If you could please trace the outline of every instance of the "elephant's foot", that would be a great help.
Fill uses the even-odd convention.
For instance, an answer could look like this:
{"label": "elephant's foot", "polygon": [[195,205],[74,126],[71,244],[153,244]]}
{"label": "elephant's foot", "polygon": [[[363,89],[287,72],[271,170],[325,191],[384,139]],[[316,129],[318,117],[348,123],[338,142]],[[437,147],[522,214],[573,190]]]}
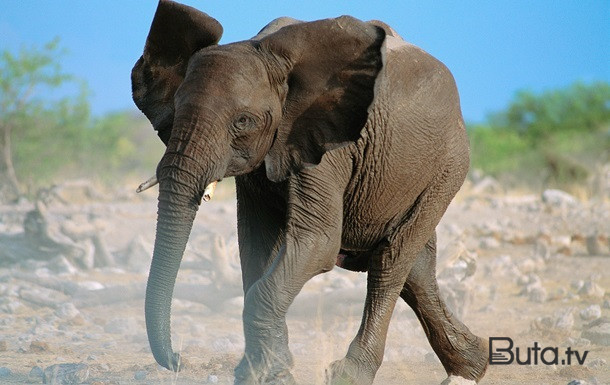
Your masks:
{"label": "elephant's foot", "polygon": [[245,355],[235,370],[235,385],[297,385],[290,371],[292,360],[291,356],[281,360],[278,356],[272,357],[261,357],[253,358],[252,355]]}
{"label": "elephant's foot", "polygon": [[372,385],[375,373],[367,373],[354,361],[346,357],[344,359],[332,362],[326,372],[326,385]]}

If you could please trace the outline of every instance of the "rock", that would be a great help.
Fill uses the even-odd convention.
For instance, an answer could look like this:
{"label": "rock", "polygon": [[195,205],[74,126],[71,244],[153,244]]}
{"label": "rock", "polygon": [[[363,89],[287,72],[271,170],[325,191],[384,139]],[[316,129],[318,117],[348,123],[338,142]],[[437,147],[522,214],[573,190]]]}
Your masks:
{"label": "rock", "polygon": [[538,303],[542,303],[546,301],[548,296],[547,292],[545,288],[541,286],[536,286],[531,289],[531,290],[528,295],[528,299],[533,302]]}
{"label": "rock", "polygon": [[499,241],[494,237],[485,237],[480,241],[479,246],[480,248],[489,250],[492,249],[496,249],[500,247],[501,245]]}
{"label": "rock", "polygon": [[80,311],[75,307],[73,303],[69,302],[59,305],[58,307],[55,311],[55,315],[60,318],[68,320],[72,319],[80,315]]}
{"label": "rock", "polygon": [[544,260],[541,258],[526,258],[518,264],[518,267],[521,272],[526,274],[541,270],[544,268],[545,264]]}
{"label": "rock", "polygon": [[139,381],[144,380],[147,378],[148,372],[144,370],[139,370],[134,373],[134,379]]}
{"label": "rock", "polygon": [[219,380],[218,376],[211,374],[210,374],[207,379],[207,383],[216,384],[220,381]]}
{"label": "rock", "polygon": [[533,273],[529,273],[519,276],[517,279],[517,284],[520,286],[527,286],[535,284],[541,284],[541,280],[538,275],[537,275]]}
{"label": "rock", "polygon": [[600,318],[602,314],[601,307],[598,305],[592,305],[580,311],[580,317],[585,321],[591,321]]}
{"label": "rock", "polygon": [[4,378],[8,377],[12,375],[12,371],[9,368],[5,367],[0,367],[0,378]]}
{"label": "rock", "polygon": [[583,286],[579,289],[578,294],[584,296],[595,298],[603,298],[605,294],[605,290],[600,286],[592,280],[589,280],[584,282]]}
{"label": "rock", "polygon": [[471,192],[476,195],[483,194],[497,194],[502,192],[502,188],[499,182],[493,178],[489,176],[485,176],[474,184],[472,188]]}
{"label": "rock", "polygon": [[15,314],[23,305],[20,301],[13,297],[7,297],[9,298],[4,297],[6,298],[0,298],[0,313],[11,314]]}
{"label": "rock", "polygon": [[529,283],[524,287],[520,293],[520,295],[527,296],[530,301],[538,303],[542,303],[546,301],[548,297],[547,291],[543,286],[539,277],[534,274],[530,274],[526,279],[521,278],[520,281],[522,282],[528,280],[532,283]]}
{"label": "rock", "polygon": [[29,349],[29,353],[47,353],[51,351],[50,347],[48,343],[44,341],[31,341]]}
{"label": "rock", "polygon": [[588,367],[593,368],[599,368],[603,367],[607,365],[607,361],[604,359],[600,358],[596,358],[591,360],[587,363],[587,365]]}
{"label": "rock", "polygon": [[557,310],[553,316],[538,317],[533,321],[531,326],[532,330],[537,330],[546,333],[552,333],[569,334],[574,326],[573,308],[566,309]]}
{"label": "rock", "polygon": [[592,322],[582,333],[582,337],[590,340],[594,344],[606,346],[610,346],[610,320],[606,319],[598,319]]}
{"label": "rock", "polygon": [[570,285],[572,289],[578,292],[584,285],[584,281],[582,280],[573,280]]}
{"label": "rock", "polygon": [[603,237],[597,234],[592,234],[586,238],[586,245],[587,251],[591,256],[595,256],[604,255],[605,253],[603,250],[602,243]]}
{"label": "rock", "polygon": [[548,207],[563,209],[575,206],[577,202],[576,198],[569,194],[563,191],[555,189],[546,189],[542,194],[542,200]]}
{"label": "rock", "polygon": [[66,363],[62,364],[58,364],[47,367],[44,371],[43,378],[43,384],[50,384],[73,385],[80,384],[86,381],[89,375],[89,369],[88,365],[81,363]]}
{"label": "rock", "polygon": [[476,385],[476,382],[472,380],[468,380],[463,378],[463,377],[451,375],[440,384],[443,385]]}
{"label": "rock", "polygon": [[124,262],[128,271],[138,273],[146,273],[149,268],[153,250],[153,246],[145,241],[143,237],[138,236],[130,243],[124,254]]}
{"label": "rock", "polygon": [[27,381],[30,383],[39,383],[43,381],[44,375],[44,371],[38,366],[34,366],[30,371],[28,374]]}
{"label": "rock", "polygon": [[114,318],[107,323],[104,327],[104,332],[109,333],[127,335],[134,335],[140,333],[142,329],[134,318]]}

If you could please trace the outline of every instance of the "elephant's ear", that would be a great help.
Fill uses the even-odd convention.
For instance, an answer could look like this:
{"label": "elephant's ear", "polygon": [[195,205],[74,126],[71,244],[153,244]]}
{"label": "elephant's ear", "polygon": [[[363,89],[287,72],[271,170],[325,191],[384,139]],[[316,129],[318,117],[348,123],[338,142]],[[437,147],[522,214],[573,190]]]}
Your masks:
{"label": "elephant's ear", "polygon": [[193,8],[166,0],[160,0],[146,42],[143,54],[136,63],[131,73],[133,99],[135,103],[151,122],[163,142],[167,145],[170,137],[174,115],[174,94],[184,78],[189,59],[199,49],[212,45],[217,44],[222,34],[222,27],[218,21],[204,13]]}
{"label": "elephant's ear", "polygon": [[381,49],[385,36],[383,29],[347,16],[337,18],[284,26],[276,32],[260,39],[260,49],[269,51],[279,70],[277,74],[272,74],[272,78],[283,79],[286,96],[283,115],[273,145],[264,159],[268,178],[273,181],[280,181],[303,168],[319,164],[325,152],[355,142],[360,136],[368,116],[368,108],[374,100],[375,81],[382,67],[382,56]]}

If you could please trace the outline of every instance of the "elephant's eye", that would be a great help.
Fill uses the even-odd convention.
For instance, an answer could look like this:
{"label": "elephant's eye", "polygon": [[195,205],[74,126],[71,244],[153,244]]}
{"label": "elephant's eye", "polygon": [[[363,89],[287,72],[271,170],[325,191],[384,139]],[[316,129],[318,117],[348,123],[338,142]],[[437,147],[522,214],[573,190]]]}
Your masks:
{"label": "elephant's eye", "polygon": [[242,113],[235,119],[233,124],[236,129],[241,130],[245,130],[250,129],[255,127],[256,123],[255,119],[251,114],[247,113]]}

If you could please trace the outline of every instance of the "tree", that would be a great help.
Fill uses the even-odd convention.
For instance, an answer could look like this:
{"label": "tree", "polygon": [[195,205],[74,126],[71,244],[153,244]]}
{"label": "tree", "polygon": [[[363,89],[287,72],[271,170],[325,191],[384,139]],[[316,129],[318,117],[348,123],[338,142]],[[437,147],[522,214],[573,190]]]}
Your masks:
{"label": "tree", "polygon": [[[0,201],[11,201],[22,195],[22,187],[15,163],[15,138],[22,140],[29,140],[31,154],[24,154],[28,157],[36,157],[35,153],[47,145],[45,140],[57,135],[57,130],[65,131],[66,123],[89,119],[89,106],[86,99],[85,88],[82,84],[79,96],[54,99],[48,97],[52,92],[68,85],[78,83],[72,76],[62,71],[59,60],[63,53],[59,48],[59,39],[55,39],[40,48],[22,48],[16,55],[7,50],[0,52]],[[41,158],[37,153],[39,163]]]}
{"label": "tree", "polygon": [[559,132],[581,131],[592,132],[602,129],[606,129],[610,122],[610,84],[603,82],[588,84],[578,82],[566,88],[551,90],[538,95],[525,91],[519,91],[506,110],[491,116],[489,120],[492,126],[515,131],[528,140],[532,146],[536,146]]}

